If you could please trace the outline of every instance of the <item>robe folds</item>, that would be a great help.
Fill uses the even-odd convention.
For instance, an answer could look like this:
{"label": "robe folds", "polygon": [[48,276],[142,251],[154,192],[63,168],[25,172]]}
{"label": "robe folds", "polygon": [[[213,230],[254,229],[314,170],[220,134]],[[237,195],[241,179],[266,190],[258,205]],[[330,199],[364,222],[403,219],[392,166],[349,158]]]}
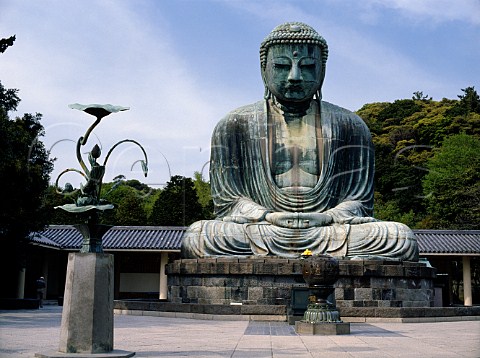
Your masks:
{"label": "robe folds", "polygon": [[[217,124],[212,136],[210,170],[211,188],[217,219],[199,221],[191,225],[185,233],[182,248],[182,257],[195,258],[222,256],[259,256],[297,257],[307,248],[315,254],[328,254],[341,257],[374,257],[418,261],[418,245],[411,230],[403,224],[379,221],[373,218],[374,150],[369,130],[361,118],[346,109],[322,101],[320,110],[316,101],[312,101],[311,111],[315,112],[315,124],[317,132],[317,160],[319,167],[319,176],[315,187],[290,190],[278,187],[272,174],[272,124],[269,119],[266,101],[260,101],[231,112]],[[273,225],[265,220],[266,214],[274,212],[305,213],[324,213],[333,217],[333,222],[325,226],[300,228],[289,228]]]}

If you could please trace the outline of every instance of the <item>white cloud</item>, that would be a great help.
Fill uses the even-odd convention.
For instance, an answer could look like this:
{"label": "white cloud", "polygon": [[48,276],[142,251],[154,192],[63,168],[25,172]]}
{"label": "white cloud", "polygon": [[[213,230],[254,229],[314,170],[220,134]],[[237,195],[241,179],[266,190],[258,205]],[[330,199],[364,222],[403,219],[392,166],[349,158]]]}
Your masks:
{"label": "white cloud", "polygon": [[370,10],[374,6],[381,8],[389,8],[400,11],[405,16],[415,19],[431,19],[436,22],[451,21],[465,21],[475,25],[480,25],[480,2],[476,0],[402,0],[367,0],[360,2],[355,2]]}

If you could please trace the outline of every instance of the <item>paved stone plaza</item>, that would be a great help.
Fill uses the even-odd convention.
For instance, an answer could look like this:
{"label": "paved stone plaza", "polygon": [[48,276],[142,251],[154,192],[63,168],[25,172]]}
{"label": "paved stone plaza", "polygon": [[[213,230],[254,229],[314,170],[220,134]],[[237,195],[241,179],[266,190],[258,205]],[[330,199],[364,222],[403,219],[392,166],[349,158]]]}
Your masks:
{"label": "paved stone plaza", "polygon": [[[333,336],[298,336],[292,327],[283,322],[229,321],[195,320],[191,319],[124,315],[115,315],[114,349],[136,351],[136,357],[231,357],[235,358],[272,357],[408,357],[480,357],[480,320],[472,321],[425,323],[351,323],[351,335]],[[0,311],[0,357],[33,357],[35,353],[57,349],[60,335],[61,307],[48,305],[39,310]]]}

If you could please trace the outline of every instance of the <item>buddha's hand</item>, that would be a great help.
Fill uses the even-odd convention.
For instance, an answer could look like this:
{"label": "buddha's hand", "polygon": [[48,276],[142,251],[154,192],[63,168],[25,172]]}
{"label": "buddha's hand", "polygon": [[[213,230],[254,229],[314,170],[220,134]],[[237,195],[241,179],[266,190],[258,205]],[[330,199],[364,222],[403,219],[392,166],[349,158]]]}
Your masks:
{"label": "buddha's hand", "polygon": [[225,222],[232,222],[240,224],[256,222],[255,221],[254,219],[243,216],[226,216],[221,219]]}
{"label": "buddha's hand", "polygon": [[287,228],[305,228],[325,226],[330,224],[333,222],[333,218],[330,215],[322,213],[300,213],[278,212],[268,213],[264,219],[274,225]]}

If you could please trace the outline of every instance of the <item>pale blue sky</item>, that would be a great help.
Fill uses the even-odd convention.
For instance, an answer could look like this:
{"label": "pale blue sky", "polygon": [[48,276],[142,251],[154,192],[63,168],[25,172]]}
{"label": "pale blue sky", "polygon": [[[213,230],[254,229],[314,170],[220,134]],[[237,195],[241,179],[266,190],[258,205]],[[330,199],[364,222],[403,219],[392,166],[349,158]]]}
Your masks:
{"label": "pale blue sky", "polygon": [[[88,115],[68,108],[69,103],[107,103],[131,107],[130,111],[118,113],[106,118],[96,130],[97,138],[106,150],[117,141],[126,138],[136,139],[144,144],[149,155],[151,172],[147,180],[140,177],[140,166],[130,167],[141,155],[135,148],[126,146],[119,150],[107,168],[106,181],[121,173],[153,185],[166,183],[169,174],[166,157],[172,174],[191,176],[208,162],[210,135],[217,121],[230,110],[263,98],[263,85],[260,77],[258,51],[261,41],[276,25],[288,21],[303,21],[315,28],[328,42],[330,51],[323,93],[323,99],[355,111],[366,103],[386,101],[411,97],[414,91],[422,91],[435,99],[454,98],[467,86],[480,87],[480,1],[476,0],[295,0],[209,1],[205,0],[55,1],[0,0],[0,37],[18,36],[15,45],[0,56],[0,79],[6,88],[20,88],[21,105],[18,112],[39,112],[44,115],[43,124],[46,129],[45,143],[57,159],[53,178],[66,167],[78,167],[74,154],[74,143],[91,122]],[[79,178],[68,178],[78,187]]]}

